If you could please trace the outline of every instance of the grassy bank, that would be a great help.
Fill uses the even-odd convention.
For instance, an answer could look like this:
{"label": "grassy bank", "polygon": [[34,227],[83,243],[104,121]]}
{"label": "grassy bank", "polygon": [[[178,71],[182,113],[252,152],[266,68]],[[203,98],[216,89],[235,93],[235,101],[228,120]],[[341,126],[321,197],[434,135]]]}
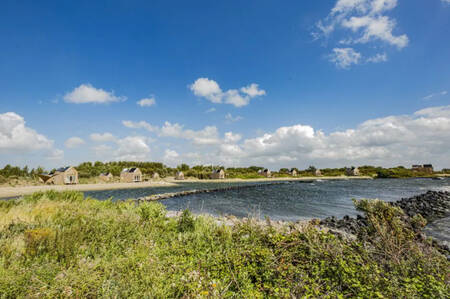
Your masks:
{"label": "grassy bank", "polygon": [[449,297],[448,276],[449,262],[426,241],[418,241],[418,228],[424,224],[419,217],[412,222],[404,222],[401,211],[381,202],[363,201],[358,203],[359,208],[367,212],[370,221],[368,229],[360,234],[356,240],[344,239],[320,230],[313,222],[300,228],[261,226],[250,221],[231,226],[219,225],[214,218],[192,216],[186,211],[180,218],[168,218],[162,205],[158,203],[144,203],[138,206],[133,202],[114,202],[85,199],[80,192],[49,192],[34,194],[15,201],[0,201],[0,298],[29,297],[154,297],[159,298],[184,297],[288,297],[294,296],[353,297],[358,296],[370,298],[385,297]]}

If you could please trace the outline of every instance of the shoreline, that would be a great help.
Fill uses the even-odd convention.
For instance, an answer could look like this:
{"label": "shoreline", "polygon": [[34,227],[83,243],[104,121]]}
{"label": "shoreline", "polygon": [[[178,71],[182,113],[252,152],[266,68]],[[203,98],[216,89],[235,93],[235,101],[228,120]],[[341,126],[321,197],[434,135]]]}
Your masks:
{"label": "shoreline", "polygon": [[131,189],[160,187],[167,187],[176,186],[180,183],[229,183],[240,182],[244,183],[249,182],[266,182],[289,181],[304,181],[327,180],[344,180],[367,179],[373,179],[372,177],[366,176],[360,176],[356,177],[307,177],[295,178],[291,177],[269,178],[245,179],[222,179],[210,180],[188,179],[179,181],[172,178],[146,182],[136,183],[100,183],[88,184],[66,185],[48,185],[28,186],[6,187],[0,187],[0,199],[22,196],[42,191],[43,192],[52,190],[57,191],[99,191],[110,190]]}

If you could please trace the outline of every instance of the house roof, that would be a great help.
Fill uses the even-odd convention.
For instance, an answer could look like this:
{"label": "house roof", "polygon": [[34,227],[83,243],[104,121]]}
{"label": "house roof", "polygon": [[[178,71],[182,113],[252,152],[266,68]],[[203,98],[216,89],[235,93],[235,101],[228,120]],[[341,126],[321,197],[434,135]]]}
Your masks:
{"label": "house roof", "polygon": [[48,175],[53,175],[57,172],[64,172],[71,168],[71,166],[65,166],[67,167],[62,167],[50,172]]}
{"label": "house roof", "polygon": [[212,171],[214,173],[219,173],[224,170],[220,169],[217,169]]}
{"label": "house roof", "polygon": [[135,167],[134,167],[132,168],[126,168],[121,171],[124,172],[133,173],[137,170],[139,169]]}

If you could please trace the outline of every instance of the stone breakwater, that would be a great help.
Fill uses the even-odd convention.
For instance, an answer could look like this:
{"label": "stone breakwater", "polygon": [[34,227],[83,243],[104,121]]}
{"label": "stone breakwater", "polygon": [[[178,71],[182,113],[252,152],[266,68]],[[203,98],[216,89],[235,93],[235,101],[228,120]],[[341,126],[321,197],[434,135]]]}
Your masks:
{"label": "stone breakwater", "polygon": [[[294,181],[287,181],[289,182],[283,181],[285,182],[274,182],[258,184],[241,185],[224,187],[209,189],[198,189],[176,192],[158,194],[137,198],[137,201],[154,201],[167,199],[172,198],[185,196],[203,193],[212,193],[223,192],[233,190],[246,189],[262,187],[264,186],[279,185],[290,183]],[[297,181],[300,183],[307,183],[310,181]]]}

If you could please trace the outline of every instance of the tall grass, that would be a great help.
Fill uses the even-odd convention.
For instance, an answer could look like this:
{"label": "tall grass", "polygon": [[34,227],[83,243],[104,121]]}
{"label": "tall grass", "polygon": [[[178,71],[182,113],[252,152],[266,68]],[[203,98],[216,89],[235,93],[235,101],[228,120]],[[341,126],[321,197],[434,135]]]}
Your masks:
{"label": "tall grass", "polygon": [[[108,298],[139,297],[164,298],[187,297],[203,298],[314,297],[363,297],[367,298],[388,297],[407,298],[422,297],[449,298],[448,276],[449,262],[426,241],[416,240],[417,232],[403,221],[401,212],[379,202],[366,201],[357,205],[368,214],[371,225],[357,240],[344,239],[321,230],[312,223],[301,228],[287,227],[281,229],[258,225],[250,220],[231,226],[220,224],[212,217],[193,217],[187,210],[178,218],[168,218],[163,206],[158,203],[115,202],[94,200],[76,192],[49,192],[34,194],[15,201],[0,201],[0,298],[32,297],[41,298],[70,297]],[[395,252],[395,248],[401,248],[401,254]],[[381,212],[384,216],[377,216]]]}

